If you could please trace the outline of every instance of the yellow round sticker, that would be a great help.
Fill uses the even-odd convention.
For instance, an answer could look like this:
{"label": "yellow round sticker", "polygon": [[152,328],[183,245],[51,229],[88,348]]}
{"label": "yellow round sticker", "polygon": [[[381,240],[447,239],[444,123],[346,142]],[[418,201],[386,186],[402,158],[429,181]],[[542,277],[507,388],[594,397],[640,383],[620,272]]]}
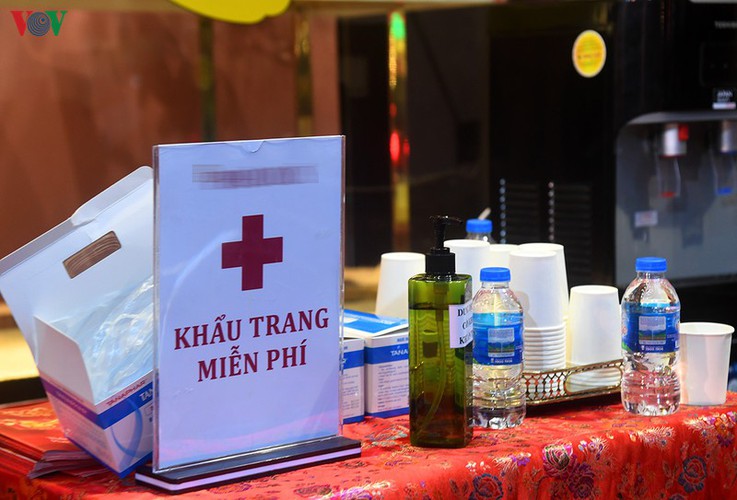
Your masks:
{"label": "yellow round sticker", "polygon": [[583,77],[590,78],[599,74],[603,68],[606,60],[606,48],[605,41],[599,33],[593,30],[586,30],[578,35],[573,45],[572,54],[573,65],[578,73]]}
{"label": "yellow round sticker", "polygon": [[222,21],[241,23],[256,23],[262,20],[266,16],[275,16],[285,12],[291,0],[260,0],[256,1],[232,0],[171,0],[172,3],[201,15]]}

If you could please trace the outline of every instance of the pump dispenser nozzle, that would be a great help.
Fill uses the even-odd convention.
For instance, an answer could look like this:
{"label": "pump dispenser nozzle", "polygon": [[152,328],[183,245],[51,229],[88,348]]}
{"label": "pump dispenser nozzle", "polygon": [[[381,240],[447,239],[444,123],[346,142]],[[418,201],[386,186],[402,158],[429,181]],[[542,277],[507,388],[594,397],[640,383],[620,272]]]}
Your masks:
{"label": "pump dispenser nozzle", "polygon": [[442,215],[444,216],[431,216],[430,219],[433,224],[435,235],[435,244],[426,255],[426,273],[447,275],[455,273],[455,254],[451,253],[449,249],[444,246],[446,227],[451,224],[458,224],[463,223],[461,219],[454,217]]}

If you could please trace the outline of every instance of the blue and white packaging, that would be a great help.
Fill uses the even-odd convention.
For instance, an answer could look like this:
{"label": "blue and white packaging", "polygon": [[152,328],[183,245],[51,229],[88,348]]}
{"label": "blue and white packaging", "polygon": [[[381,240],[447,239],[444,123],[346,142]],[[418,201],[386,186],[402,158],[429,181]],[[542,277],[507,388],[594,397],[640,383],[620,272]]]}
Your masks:
{"label": "blue and white packaging", "polygon": [[365,403],[364,398],[364,341],[361,339],[354,339],[346,338],[342,340],[343,364],[343,369],[341,381],[341,404],[343,423],[345,424],[359,422],[364,420]]}
{"label": "blue and white packaging", "polygon": [[377,417],[389,417],[409,413],[409,348],[408,323],[405,319],[385,317],[356,311],[346,310],[344,314],[344,338],[362,338],[365,343],[364,357],[365,367],[365,393],[366,415]]}
{"label": "blue and white packaging", "polygon": [[33,353],[46,392],[67,437],[122,477],[150,458],[153,444],[153,404],[152,365],[137,367],[143,375],[112,394],[95,396],[96,381],[91,375],[90,360],[83,355],[85,339],[65,328],[65,320],[72,316],[77,319],[93,318],[102,301],[117,297],[151,277],[153,269],[153,177],[151,168],[141,167],[83,205],[70,218],[0,261],[0,290]]}

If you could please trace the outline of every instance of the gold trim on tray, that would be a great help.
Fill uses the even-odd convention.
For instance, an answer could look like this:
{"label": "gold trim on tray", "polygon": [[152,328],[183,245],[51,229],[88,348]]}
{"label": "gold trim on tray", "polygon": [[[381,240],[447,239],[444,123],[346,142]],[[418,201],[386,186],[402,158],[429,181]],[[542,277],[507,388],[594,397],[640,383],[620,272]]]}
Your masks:
{"label": "gold trim on tray", "polygon": [[[623,366],[622,359],[614,360],[583,365],[569,365],[564,368],[542,371],[524,372],[523,377],[526,387],[526,403],[530,406],[568,401],[616,393],[620,391]],[[605,379],[600,386],[594,381],[590,381],[584,385],[577,384],[575,380],[571,380],[571,375],[582,373],[591,373],[598,370],[614,368],[620,372],[616,382],[608,384]]]}

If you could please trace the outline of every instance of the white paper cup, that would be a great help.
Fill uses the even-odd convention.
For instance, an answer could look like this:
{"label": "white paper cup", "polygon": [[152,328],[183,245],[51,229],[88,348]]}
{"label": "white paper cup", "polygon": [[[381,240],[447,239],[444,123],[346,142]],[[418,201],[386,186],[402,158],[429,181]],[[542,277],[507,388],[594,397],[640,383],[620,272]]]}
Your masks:
{"label": "white paper cup", "polygon": [[519,249],[523,250],[544,251],[553,251],[556,255],[556,263],[558,268],[557,281],[557,285],[560,291],[562,298],[561,303],[562,313],[564,318],[568,315],[569,293],[567,278],[567,273],[565,257],[564,246],[560,244],[545,242],[534,242],[532,243],[526,243],[519,245]]}
{"label": "white paper cup", "polygon": [[621,377],[621,372],[616,368],[604,368],[586,372],[574,373],[569,376],[568,380],[579,385],[592,387],[616,385],[620,383]]}
{"label": "white paper cup", "polygon": [[490,260],[489,267],[504,267],[509,268],[509,257],[510,253],[518,248],[518,245],[510,244],[490,244]]}
{"label": "white paper cup", "polygon": [[408,280],[413,276],[424,272],[425,264],[425,256],[419,253],[409,252],[390,252],[382,254],[380,265],[380,274],[377,292],[375,313],[381,315],[408,319]]}
{"label": "white paper cup", "polygon": [[551,346],[545,346],[525,345],[524,350],[525,354],[544,355],[556,356],[565,354],[565,345]]}
{"label": "white paper cup", "polygon": [[582,285],[573,287],[570,292],[570,304],[568,312],[567,331],[568,358],[571,363],[581,365],[614,360],[621,358],[621,320],[619,298],[617,288],[611,286],[595,285]]}
{"label": "white paper cup", "polygon": [[520,248],[509,254],[509,268],[512,278],[509,286],[517,297],[524,312],[525,328],[549,329],[563,324],[563,316],[560,302],[563,298],[557,285],[558,268],[554,252],[531,250],[524,250]]}
{"label": "white paper cup", "polygon": [[529,360],[525,358],[524,363],[525,369],[529,371],[536,371],[551,370],[565,368],[565,356],[560,356],[562,357],[547,359],[542,361],[538,360]]}
{"label": "white paper cup", "polygon": [[547,333],[529,332],[524,330],[523,337],[524,347],[525,351],[535,352],[541,349],[547,349],[551,351],[557,351],[562,350],[565,354],[566,348],[566,344],[565,331],[562,329],[555,332]]}
{"label": "white paper cup", "polygon": [[560,350],[556,351],[536,351],[525,350],[524,354],[525,360],[529,362],[534,360],[540,362],[540,361],[561,360],[565,361],[565,352]]}
{"label": "white paper cup", "polygon": [[565,344],[561,342],[557,344],[536,344],[528,342],[525,342],[524,350],[529,353],[542,354],[565,354],[566,346]]}
{"label": "white paper cup", "polygon": [[563,324],[564,320],[562,312],[561,300],[563,300],[558,283],[558,276],[559,270],[555,253],[550,251],[524,250],[520,248],[510,253],[510,265],[511,279],[510,286],[521,304],[524,312],[524,324],[526,328],[548,329],[555,326]]}
{"label": "white paper cup", "polygon": [[540,341],[528,340],[524,340],[524,348],[527,350],[539,350],[543,349],[558,350],[565,350],[566,345],[564,340]]}
{"label": "white paper cup", "polygon": [[545,328],[531,327],[525,327],[525,331],[530,333],[551,334],[564,334],[566,330],[566,326],[565,322],[560,324]]}
{"label": "white paper cup", "polygon": [[456,273],[461,274],[469,274],[472,278],[472,291],[474,296],[480,288],[480,272],[482,268],[490,267],[490,262],[491,256],[489,251],[490,243],[478,240],[456,239],[444,241],[444,245],[449,248],[451,252],[455,254],[456,269]]}
{"label": "white paper cup", "polygon": [[720,405],[726,401],[726,394],[732,333],[735,328],[725,324],[701,322],[681,323],[679,332],[680,340],[680,351],[679,372],[681,388],[681,403],[691,405]]}
{"label": "white paper cup", "polygon": [[557,337],[566,338],[566,330],[565,326],[561,326],[549,329],[545,329],[525,328],[523,333],[531,337],[546,338],[559,338]]}

